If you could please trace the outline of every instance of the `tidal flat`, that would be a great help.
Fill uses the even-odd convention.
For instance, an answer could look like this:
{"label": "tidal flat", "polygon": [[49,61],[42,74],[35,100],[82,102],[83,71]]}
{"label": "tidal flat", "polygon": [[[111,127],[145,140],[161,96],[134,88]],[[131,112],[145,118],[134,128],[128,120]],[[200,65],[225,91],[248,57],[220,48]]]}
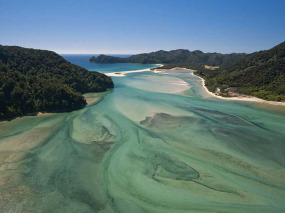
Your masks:
{"label": "tidal flat", "polygon": [[[188,70],[174,71],[170,71],[163,75],[150,72],[130,73],[123,77],[114,77],[115,88],[105,93],[82,110],[66,113],[60,113],[35,117],[26,117],[0,123],[0,212],[98,212],[102,213],[113,212],[131,213],[142,212],[152,213],[217,212],[285,212],[285,109],[274,106],[223,100],[207,96],[199,78],[190,74]],[[95,98],[89,94],[86,98]]]}

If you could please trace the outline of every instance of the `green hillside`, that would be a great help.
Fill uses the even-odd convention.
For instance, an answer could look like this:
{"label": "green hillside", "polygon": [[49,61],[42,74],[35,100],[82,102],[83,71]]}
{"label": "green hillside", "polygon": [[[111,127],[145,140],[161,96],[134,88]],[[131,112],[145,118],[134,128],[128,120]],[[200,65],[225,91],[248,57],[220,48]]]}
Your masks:
{"label": "green hillside", "polygon": [[54,52],[43,50],[30,49],[12,46],[0,46],[0,120],[10,118],[40,111],[69,111],[81,108],[87,104],[82,94],[89,92],[100,92],[113,87],[113,83],[111,79],[103,74],[96,72],[91,72],[81,67],[71,64],[62,57]]}
{"label": "green hillside", "polygon": [[95,56],[91,57],[89,61],[95,63],[130,63],[153,64],[164,64],[165,68],[169,68],[177,66],[181,66],[189,68],[203,68],[204,65],[225,67],[239,60],[245,56],[245,54],[237,54],[235,53],[231,54],[209,53],[204,53],[198,50],[192,52],[188,50],[182,49],[177,49],[179,50],[165,51],[161,50],[156,52],[147,53],[135,55],[125,58],[114,57],[112,56],[100,55],[96,58]]}
{"label": "green hillside", "polygon": [[230,87],[232,88],[236,88],[238,92],[255,96],[263,99],[275,101],[285,101],[285,41],[269,50],[256,52],[248,55],[242,59],[238,62],[226,68],[213,71],[207,70],[198,70],[197,74],[205,78],[206,82],[206,86],[212,91],[214,91],[219,87],[224,95],[228,94],[225,89]]}

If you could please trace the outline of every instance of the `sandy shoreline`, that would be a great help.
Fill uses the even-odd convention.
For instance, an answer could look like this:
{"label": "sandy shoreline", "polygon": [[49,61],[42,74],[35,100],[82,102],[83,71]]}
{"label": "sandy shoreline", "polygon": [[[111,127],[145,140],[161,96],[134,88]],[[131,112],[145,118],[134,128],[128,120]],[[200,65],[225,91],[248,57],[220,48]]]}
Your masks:
{"label": "sandy shoreline", "polygon": [[195,73],[193,72],[191,72],[191,76],[192,75],[199,78],[200,80],[201,78],[203,88],[204,88],[207,93],[208,94],[216,98],[225,100],[234,101],[239,101],[252,102],[256,102],[269,104],[281,106],[285,106],[285,102],[268,101],[256,97],[250,96],[243,97],[245,96],[231,97],[225,97],[219,96],[208,90],[208,89],[205,85],[205,80],[201,77],[193,74]]}
{"label": "sandy shoreline", "polygon": [[173,67],[175,68],[167,69],[162,69],[156,68],[153,70],[151,70],[155,73],[163,73],[164,71],[168,71],[171,70],[169,71],[182,70],[191,70],[186,68],[180,67]]}
{"label": "sandy shoreline", "polygon": [[269,101],[252,96],[246,96],[228,97],[224,97],[217,95],[210,91],[208,89],[205,85],[205,80],[201,77],[194,74],[194,70],[189,69],[180,67],[174,67],[176,68],[168,69],[160,69],[158,68],[153,70],[153,72],[163,74],[165,70],[166,71],[184,70],[188,70],[192,72],[190,74],[201,79],[202,83],[202,85],[207,94],[216,98],[231,101],[238,101],[251,102],[255,102],[268,104],[280,106],[285,106],[285,102],[283,102]]}
{"label": "sandy shoreline", "polygon": [[0,121],[0,124],[14,120],[19,119],[25,118],[28,117],[35,117],[46,116],[54,114],[54,112],[38,112],[34,113],[29,113],[25,115],[12,118],[11,119],[3,120]]}
{"label": "sandy shoreline", "polygon": [[[12,119],[12,120],[25,118],[28,117],[33,116],[31,117],[47,116],[52,115],[56,113],[61,113],[59,112],[43,112],[45,111],[41,112],[29,113],[28,114],[21,116],[16,117]],[[88,97],[93,94],[97,95],[99,93],[86,93],[82,95],[86,98],[85,99],[87,104],[86,106],[88,106],[95,103],[100,101],[100,97],[99,96],[93,97]],[[1,119],[0,124],[3,123],[10,121],[10,120],[2,120]]]}
{"label": "sandy shoreline", "polygon": [[[104,73],[105,75],[115,77],[123,77],[127,74],[129,73],[133,73],[142,72],[151,71],[151,68],[147,68],[147,69],[136,70],[126,71],[121,71],[109,73]],[[163,66],[163,64],[154,64],[157,65],[159,67]]]}
{"label": "sandy shoreline", "polygon": [[[224,97],[217,95],[210,91],[208,89],[205,85],[205,80],[201,77],[194,74],[194,70],[188,69],[187,68],[175,67],[176,68],[168,69],[161,69],[157,68],[153,70],[150,70],[150,68],[146,69],[139,70],[125,71],[120,72],[106,73],[105,75],[111,76],[122,77],[129,73],[144,72],[149,71],[153,71],[154,73],[158,73],[163,74],[164,71],[175,70],[189,70],[191,75],[196,77],[200,79],[202,84],[202,86],[207,94],[213,97],[224,100],[233,101],[234,101],[255,102],[274,105],[279,106],[285,106],[285,102],[268,101],[252,96],[246,96],[228,97]],[[35,113],[31,113],[27,115],[23,116],[16,117],[15,119],[18,119],[30,116],[45,116],[54,114],[55,113],[45,112],[39,112]],[[95,97],[97,98],[91,97],[84,97],[86,98],[87,106],[92,104],[99,100],[101,98]],[[9,120],[2,120],[0,123],[4,123],[8,121]],[[159,67],[163,66],[163,64],[155,64]],[[174,83],[172,84],[182,85],[182,83]]]}

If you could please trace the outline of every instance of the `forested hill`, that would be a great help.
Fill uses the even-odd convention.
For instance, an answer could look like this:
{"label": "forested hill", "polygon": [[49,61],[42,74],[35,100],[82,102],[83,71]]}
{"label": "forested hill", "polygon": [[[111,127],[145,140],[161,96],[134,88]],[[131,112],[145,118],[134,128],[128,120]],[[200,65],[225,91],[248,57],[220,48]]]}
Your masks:
{"label": "forested hill", "polygon": [[225,67],[239,60],[245,56],[245,54],[239,54],[235,53],[231,54],[209,53],[204,53],[198,50],[192,52],[188,50],[182,49],[177,49],[179,50],[165,51],[161,50],[156,52],[147,53],[135,55],[125,58],[114,57],[112,56],[100,55],[97,57],[91,57],[89,61],[95,63],[132,63],[153,64],[157,64],[159,63],[174,67],[175,66],[180,66],[187,67],[191,68],[204,67],[204,65]]}
{"label": "forested hill", "polygon": [[215,91],[219,87],[225,95],[227,93],[226,89],[230,87],[235,88],[239,92],[252,95],[263,99],[277,101],[285,101],[285,41],[269,50],[256,52],[248,55],[238,62],[232,65],[225,69],[216,70],[214,71],[198,70],[198,74],[206,79],[206,85],[210,90]]}
{"label": "forested hill", "polygon": [[13,46],[4,46],[0,45],[0,120],[10,118],[40,111],[69,111],[81,108],[87,104],[82,94],[89,92],[100,92],[113,87],[113,83],[111,78],[97,72],[91,72],[81,67],[71,64],[62,57],[54,52],[43,50],[30,49]]}

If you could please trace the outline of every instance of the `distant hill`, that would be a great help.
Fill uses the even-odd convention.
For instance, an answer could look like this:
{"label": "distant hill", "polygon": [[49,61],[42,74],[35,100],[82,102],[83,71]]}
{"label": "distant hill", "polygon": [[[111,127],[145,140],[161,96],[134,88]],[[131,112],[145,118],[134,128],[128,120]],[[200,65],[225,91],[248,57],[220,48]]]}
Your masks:
{"label": "distant hill", "polygon": [[217,88],[221,88],[222,94],[227,95],[227,88],[235,88],[239,92],[255,96],[263,99],[275,101],[285,101],[285,41],[269,50],[256,52],[248,55],[237,62],[228,67],[212,71],[213,70],[198,70],[197,74],[205,78],[207,87],[214,92]]}
{"label": "distant hill", "polygon": [[4,46],[0,45],[0,120],[35,112],[42,111],[69,111],[81,108],[87,104],[82,94],[89,92],[100,92],[113,87],[113,83],[111,78],[97,72],[91,72],[81,67],[71,64],[59,55],[51,51],[31,49],[13,46]]}
{"label": "distant hill", "polygon": [[206,65],[211,66],[216,66],[225,67],[243,58],[247,54],[239,54],[235,53],[231,54],[209,53],[204,53],[198,50],[194,51],[191,51],[183,49],[177,49],[179,50],[165,51],[161,50],[156,52],[146,53],[135,55],[125,58],[114,57],[112,56],[100,55],[96,58],[95,56],[91,57],[89,61],[95,63],[130,63],[153,64],[162,64],[166,65],[165,68],[169,68],[177,66],[181,66],[194,69],[197,68],[202,68]]}

